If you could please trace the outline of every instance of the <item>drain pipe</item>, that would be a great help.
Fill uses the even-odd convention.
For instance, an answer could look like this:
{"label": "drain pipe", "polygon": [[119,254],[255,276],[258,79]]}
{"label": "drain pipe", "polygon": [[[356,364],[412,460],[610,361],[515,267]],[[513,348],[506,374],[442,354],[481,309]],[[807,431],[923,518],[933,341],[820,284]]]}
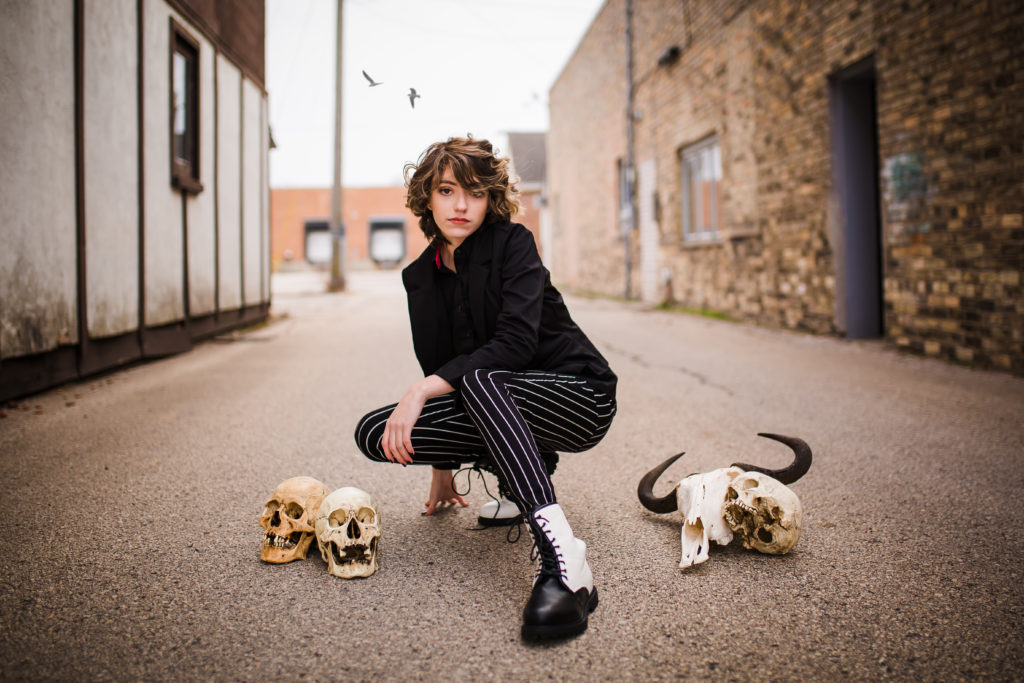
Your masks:
{"label": "drain pipe", "polygon": [[626,161],[624,170],[628,192],[626,205],[620,217],[620,228],[623,236],[624,250],[625,296],[627,300],[632,299],[631,286],[631,234],[636,224],[635,181],[634,136],[634,83],[633,74],[634,70],[633,49],[633,0],[626,0],[626,46],[627,58],[626,71],[627,93],[626,128]]}

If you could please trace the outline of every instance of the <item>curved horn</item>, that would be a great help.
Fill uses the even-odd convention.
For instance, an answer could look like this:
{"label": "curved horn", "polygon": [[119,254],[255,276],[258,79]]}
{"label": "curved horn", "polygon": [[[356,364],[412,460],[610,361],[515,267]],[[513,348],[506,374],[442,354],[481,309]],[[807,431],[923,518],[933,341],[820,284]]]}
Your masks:
{"label": "curved horn", "polygon": [[810,447],[800,438],[767,433],[759,433],[758,436],[768,438],[782,443],[790,447],[795,452],[795,459],[788,467],[776,470],[769,469],[742,463],[734,463],[733,466],[738,467],[746,471],[754,471],[763,473],[776,479],[782,483],[787,485],[796,481],[806,474],[812,463],[812,453]]}
{"label": "curved horn", "polygon": [[680,453],[671,457],[648,472],[640,481],[637,490],[639,499],[643,506],[652,512],[663,514],[677,511],[678,505],[675,490],[663,497],[657,499],[653,493],[653,485],[669,466],[686,453]]}

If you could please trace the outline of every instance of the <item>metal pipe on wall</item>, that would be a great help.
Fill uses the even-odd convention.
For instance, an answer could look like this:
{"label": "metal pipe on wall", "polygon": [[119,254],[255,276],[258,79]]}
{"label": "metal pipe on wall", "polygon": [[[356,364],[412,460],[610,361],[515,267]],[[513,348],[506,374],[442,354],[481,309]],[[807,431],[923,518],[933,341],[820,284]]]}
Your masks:
{"label": "metal pipe on wall", "polygon": [[635,179],[634,132],[634,92],[633,27],[632,23],[633,13],[633,0],[626,0],[626,41],[627,63],[626,73],[627,89],[626,134],[627,138],[626,161],[624,170],[628,194],[625,221],[620,217],[624,248],[624,262],[625,282],[624,295],[627,300],[631,298],[631,233],[636,223]]}

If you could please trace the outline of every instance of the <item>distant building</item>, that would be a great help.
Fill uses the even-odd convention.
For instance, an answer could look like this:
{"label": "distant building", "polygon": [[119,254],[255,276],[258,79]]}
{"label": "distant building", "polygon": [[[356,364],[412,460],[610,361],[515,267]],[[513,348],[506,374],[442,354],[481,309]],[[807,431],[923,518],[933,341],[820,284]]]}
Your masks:
{"label": "distant building", "polygon": [[[550,92],[547,181],[553,230],[548,261],[556,280],[574,287],[622,295],[627,261],[622,229],[629,229],[630,289],[648,302],[667,300],[765,325],[859,338],[882,337],[905,349],[960,362],[1024,373],[1024,182],[1024,42],[1024,15],[1018,2],[952,4],[925,0],[905,2],[834,0],[800,4],[781,0],[633,1],[633,106],[635,175],[626,168],[628,97],[625,0],[607,1]],[[624,225],[631,205],[636,207],[636,225]]]}
{"label": "distant building", "polygon": [[[355,269],[377,266],[390,267],[417,257],[428,244],[417,220],[405,207],[406,188],[399,186],[388,187],[348,188],[343,190],[342,198],[346,240],[347,265]],[[279,270],[302,266],[330,268],[332,247],[329,229],[331,212],[331,188],[271,189],[271,256],[274,269]],[[399,240],[389,239],[394,234]],[[371,253],[371,243],[376,249]]]}
{"label": "distant building", "polygon": [[509,132],[508,136],[509,148],[508,153],[511,157],[514,172],[519,178],[518,187],[520,191],[520,212],[514,220],[521,223],[532,232],[542,257],[544,256],[545,213],[546,149],[544,133],[523,133]]}
{"label": "distant building", "polygon": [[45,2],[5,2],[0,5],[0,201],[0,399],[17,396],[136,360],[186,350],[196,340],[267,317],[270,298],[267,158],[269,142],[264,73],[264,3],[250,0],[49,0]]}
{"label": "distant building", "polygon": [[[428,244],[416,217],[405,207],[406,189],[402,186],[344,188],[342,197],[346,243],[346,265],[351,268],[396,267],[407,263],[419,256]],[[330,231],[331,188],[280,188],[270,190],[271,220],[271,260],[274,271],[308,267],[327,269],[331,266],[332,238]],[[514,170],[520,176],[521,212],[515,219],[531,230],[539,244],[545,159],[542,133],[511,133],[509,137]]]}

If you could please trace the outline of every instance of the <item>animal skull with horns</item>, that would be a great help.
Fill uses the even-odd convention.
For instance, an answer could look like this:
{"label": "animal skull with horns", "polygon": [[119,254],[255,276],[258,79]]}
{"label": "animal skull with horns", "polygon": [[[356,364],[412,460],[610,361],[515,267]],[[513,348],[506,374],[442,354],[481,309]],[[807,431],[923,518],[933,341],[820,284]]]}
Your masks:
{"label": "animal skull with horns", "polygon": [[764,433],[759,433],[763,437],[778,441],[790,447],[795,453],[794,463],[785,468],[773,470],[742,463],[704,473],[693,474],[680,481],[672,492],[660,498],[653,496],[653,486],[662,473],[685,453],[674,455],[646,474],[639,483],[638,496],[644,507],[653,512],[663,514],[679,510],[683,515],[681,569],[707,561],[710,540],[724,546],[738,537],[745,547],[771,554],[784,554],[794,547],[799,538],[802,521],[802,509],[798,496],[785,485],[795,482],[809,470],[813,458],[809,446],[800,438]]}

